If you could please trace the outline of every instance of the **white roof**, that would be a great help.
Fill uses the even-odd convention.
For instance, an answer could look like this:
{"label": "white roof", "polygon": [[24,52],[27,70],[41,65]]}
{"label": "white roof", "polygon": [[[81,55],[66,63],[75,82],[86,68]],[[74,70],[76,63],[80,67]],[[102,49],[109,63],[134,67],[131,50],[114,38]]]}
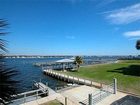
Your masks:
{"label": "white roof", "polygon": [[69,59],[74,60],[75,60],[75,57],[73,57]]}
{"label": "white roof", "polygon": [[74,60],[70,59],[62,59],[55,62],[60,63],[67,63],[74,62]]}

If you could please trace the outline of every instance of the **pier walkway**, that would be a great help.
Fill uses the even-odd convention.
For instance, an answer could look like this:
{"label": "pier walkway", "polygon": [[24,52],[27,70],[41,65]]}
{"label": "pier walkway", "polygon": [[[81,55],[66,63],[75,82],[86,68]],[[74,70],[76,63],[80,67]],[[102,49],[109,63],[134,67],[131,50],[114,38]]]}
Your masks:
{"label": "pier walkway", "polygon": [[80,78],[72,76],[71,76],[64,74],[59,73],[52,70],[43,70],[44,73],[50,76],[58,79],[61,80],[68,82],[80,84],[91,86],[97,87],[100,88],[103,86],[101,85],[103,84],[99,83],[89,80]]}

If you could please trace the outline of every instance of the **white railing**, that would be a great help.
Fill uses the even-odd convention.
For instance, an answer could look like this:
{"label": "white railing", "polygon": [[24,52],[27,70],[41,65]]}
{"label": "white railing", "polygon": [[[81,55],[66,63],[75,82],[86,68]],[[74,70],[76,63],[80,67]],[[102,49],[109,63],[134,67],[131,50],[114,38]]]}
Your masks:
{"label": "white railing", "polygon": [[26,92],[15,95],[13,95],[13,98],[10,102],[9,101],[10,105],[17,105],[31,101],[41,98],[44,96],[48,95],[48,89],[46,88],[47,86],[43,84],[45,86],[40,85],[38,82],[34,81],[33,80],[34,85],[37,85],[35,86],[39,88],[39,89]]}
{"label": "white railing", "polygon": [[13,101],[12,99],[9,103],[9,105],[17,105],[28,102],[41,98],[44,94],[45,97],[48,93],[49,92],[43,92],[43,94],[41,89],[37,89],[39,90],[35,90],[26,92],[16,95],[13,96]]}
{"label": "white railing", "polygon": [[101,90],[106,92],[111,93],[113,94],[114,92],[114,83],[107,85],[103,85],[101,89]]}
{"label": "white railing", "polygon": [[94,105],[99,102],[103,99],[110,95],[111,93],[107,91],[103,91],[101,90],[100,92],[92,96],[92,101],[93,105]]}
{"label": "white railing", "polygon": [[[92,105],[95,105],[96,104],[106,97],[112,93],[109,92],[100,90],[100,91],[95,94],[93,92],[92,97]],[[82,103],[86,105],[89,105],[89,99],[85,99],[85,100],[80,103]]]}
{"label": "white railing", "polygon": [[117,81],[118,80],[114,79],[113,83],[108,85],[102,85],[102,88],[99,90],[100,91],[95,93],[89,94],[89,98],[84,100],[85,101],[80,102],[86,105],[94,105],[101,101],[103,99],[112,94],[116,94],[117,90]]}

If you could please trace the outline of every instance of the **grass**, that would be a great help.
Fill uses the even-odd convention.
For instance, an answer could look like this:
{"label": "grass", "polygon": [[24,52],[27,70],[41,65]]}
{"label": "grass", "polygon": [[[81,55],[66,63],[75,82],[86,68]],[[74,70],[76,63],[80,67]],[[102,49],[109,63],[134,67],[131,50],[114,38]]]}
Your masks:
{"label": "grass", "polygon": [[46,103],[42,104],[39,105],[63,105],[63,104],[56,100],[53,100]]}
{"label": "grass", "polygon": [[101,64],[90,66],[81,67],[78,72],[72,72],[68,71],[63,73],[70,75],[84,78],[92,80],[98,82],[105,83],[107,84],[112,82],[113,78],[117,78],[118,82],[118,88],[125,91],[130,92],[135,94],[140,95],[140,60],[125,60],[121,61],[117,62],[119,63],[109,64]]}

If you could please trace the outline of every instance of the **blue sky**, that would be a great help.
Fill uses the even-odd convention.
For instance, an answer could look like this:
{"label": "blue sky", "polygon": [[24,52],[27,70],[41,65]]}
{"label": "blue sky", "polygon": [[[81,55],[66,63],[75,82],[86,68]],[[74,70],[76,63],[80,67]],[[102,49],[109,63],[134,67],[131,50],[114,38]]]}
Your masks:
{"label": "blue sky", "polygon": [[8,50],[9,48],[9,54],[23,54],[56,55],[129,55],[134,54],[132,55],[140,54],[140,52],[135,49],[136,40],[140,38],[140,0],[0,0],[0,18],[4,18],[8,20],[9,26],[7,31],[11,33],[3,38],[9,41]]}

